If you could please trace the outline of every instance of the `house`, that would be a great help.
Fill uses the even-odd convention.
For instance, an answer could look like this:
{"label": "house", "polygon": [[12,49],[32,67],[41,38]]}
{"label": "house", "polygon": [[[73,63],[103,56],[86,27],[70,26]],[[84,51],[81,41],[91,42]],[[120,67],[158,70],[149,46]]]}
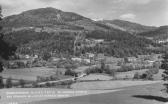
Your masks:
{"label": "house", "polygon": [[91,63],[91,60],[89,59],[83,59],[83,61],[87,63]]}
{"label": "house", "polygon": [[28,59],[31,57],[29,55],[25,55],[25,58]]}
{"label": "house", "polygon": [[82,58],[79,58],[75,57],[77,58],[70,58],[74,61],[82,62]]}
{"label": "house", "polygon": [[161,40],[156,40],[156,42],[161,44],[162,43],[167,43],[168,41],[168,39],[159,39]]}
{"label": "house", "polygon": [[101,43],[104,42],[104,39],[95,39],[93,40],[97,43]]}
{"label": "house", "polygon": [[112,57],[106,57],[105,59],[105,63],[108,64],[114,64],[123,63],[124,62],[124,58],[120,58]]}
{"label": "house", "polygon": [[121,68],[122,67],[117,65],[111,64],[105,64],[108,65],[110,70],[116,70]]}
{"label": "house", "polygon": [[36,60],[39,56],[38,55],[34,55],[33,59],[34,57]]}
{"label": "house", "polygon": [[41,32],[42,30],[42,28],[35,28],[35,30],[33,31],[37,32]]}
{"label": "house", "polygon": [[138,58],[142,60],[149,60],[150,59],[150,55],[138,55]]}
{"label": "house", "polygon": [[51,56],[50,61],[55,62],[62,60],[61,59],[56,57],[52,57]]}
{"label": "house", "polygon": [[84,46],[87,47],[95,47],[96,45],[95,41],[87,39],[85,39]]}
{"label": "house", "polygon": [[105,55],[101,53],[100,53],[96,55],[96,60],[99,61],[100,61],[105,59]]}
{"label": "house", "polygon": [[125,59],[129,62],[136,62],[137,60],[137,58],[135,57],[128,57]]}
{"label": "house", "polygon": [[94,58],[95,54],[91,53],[86,53],[86,57],[89,58]]}

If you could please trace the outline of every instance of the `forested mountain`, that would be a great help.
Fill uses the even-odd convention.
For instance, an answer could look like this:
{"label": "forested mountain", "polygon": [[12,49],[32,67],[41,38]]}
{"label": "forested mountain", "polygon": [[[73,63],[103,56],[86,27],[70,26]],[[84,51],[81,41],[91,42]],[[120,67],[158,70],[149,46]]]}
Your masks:
{"label": "forested mountain", "polygon": [[1,22],[4,26],[5,30],[9,31],[13,31],[24,30],[40,28],[47,31],[48,32],[47,30],[58,30],[62,29],[75,30],[84,30],[82,29],[89,30],[101,29],[103,30],[107,28],[108,27],[104,27],[100,26],[94,21],[88,18],[82,16],[75,13],[70,12],[66,12],[53,8],[47,7],[49,8],[43,8],[26,11],[21,13],[21,14],[9,16],[4,18],[5,19]]}
{"label": "forested mountain", "polygon": [[[131,56],[135,56],[139,54],[147,54],[151,53],[151,50],[147,49],[148,45],[156,46],[156,44],[149,40],[142,37],[131,34],[133,32],[142,32],[151,30],[156,27],[148,27],[137,24],[124,21],[116,20],[112,21],[113,26],[106,23],[109,21],[94,21],[88,18],[79,15],[75,13],[67,12],[52,8],[42,8],[38,9],[30,10],[17,15],[6,17],[4,19],[1,23],[4,25],[5,39],[10,42],[14,43],[18,48],[17,52],[24,54],[31,54],[36,53],[40,54],[46,51],[50,53],[51,52],[73,55],[74,41],[80,32],[84,37],[82,41],[84,41],[87,39],[103,39],[105,40],[103,44],[97,45],[94,47],[83,47],[79,50],[79,54],[87,52],[98,53],[103,53],[114,56],[119,57]],[[114,27],[118,26],[119,28]]]}
{"label": "forested mountain", "polygon": [[168,38],[168,26],[162,26],[152,31],[146,32],[141,33],[139,34],[138,35],[150,38],[154,40],[167,40]]}
{"label": "forested mountain", "polygon": [[31,27],[36,26],[49,26],[65,24],[67,22],[82,20],[86,19],[89,20],[89,19],[82,16],[78,15],[74,13],[68,12],[64,12],[60,10],[52,8],[39,8],[41,9],[36,9],[23,12],[22,13],[18,15],[14,15],[7,17],[5,17],[3,22],[2,22],[4,25],[4,27],[24,27],[24,26],[26,27],[33,26]]}
{"label": "forested mountain", "polygon": [[133,34],[144,32],[149,31],[156,29],[156,27],[152,26],[146,26],[139,24],[127,21],[121,20],[105,20],[101,21],[98,21],[105,24],[114,28],[119,29],[123,31],[126,31]]}

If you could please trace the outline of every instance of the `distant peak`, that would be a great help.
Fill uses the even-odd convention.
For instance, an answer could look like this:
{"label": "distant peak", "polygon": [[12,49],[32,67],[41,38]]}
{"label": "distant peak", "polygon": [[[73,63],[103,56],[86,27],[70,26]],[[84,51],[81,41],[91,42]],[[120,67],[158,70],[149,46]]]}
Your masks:
{"label": "distant peak", "polygon": [[48,7],[44,8],[40,8],[38,9],[50,10],[60,11],[62,10],[51,7]]}
{"label": "distant peak", "polygon": [[22,13],[23,14],[28,13],[32,13],[30,14],[34,13],[32,14],[45,13],[49,13],[53,12],[51,13],[63,12],[60,10],[55,8],[49,7],[45,7],[47,8],[41,8],[29,10]]}

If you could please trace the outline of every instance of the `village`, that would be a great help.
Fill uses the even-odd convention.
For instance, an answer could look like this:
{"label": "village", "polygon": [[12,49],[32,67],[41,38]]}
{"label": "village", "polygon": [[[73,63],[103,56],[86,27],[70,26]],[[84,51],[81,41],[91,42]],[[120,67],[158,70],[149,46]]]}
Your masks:
{"label": "village", "polygon": [[[37,87],[38,84],[42,86],[42,85],[46,87],[46,83],[47,84],[49,85],[54,83],[71,81],[74,83],[76,80],[81,81],[86,81],[91,80],[89,81],[102,80],[118,80],[133,79],[137,75],[145,73],[145,71],[152,69],[157,69],[158,71],[156,74],[159,72],[160,65],[162,60],[162,54],[140,55],[136,57],[129,57],[119,58],[111,56],[106,56],[105,54],[101,53],[96,54],[94,53],[86,53],[79,56],[58,57],[58,55],[53,53],[51,55],[47,55],[42,57],[35,54],[33,55],[24,55],[18,54],[15,58],[15,60],[11,60],[5,64],[5,70],[1,74],[8,84],[9,80],[16,80],[10,82],[14,82],[18,83],[18,81],[22,81],[24,85],[24,87],[34,87],[34,83]],[[87,44],[84,44],[89,47],[93,47],[97,44],[101,44],[105,41],[100,39],[99,40],[95,40],[91,39],[93,40],[87,40]],[[20,85],[18,86],[14,84],[15,85],[10,87],[19,87]],[[141,79],[151,79],[149,78],[145,78],[145,77]],[[137,77],[140,79],[142,78]]]}

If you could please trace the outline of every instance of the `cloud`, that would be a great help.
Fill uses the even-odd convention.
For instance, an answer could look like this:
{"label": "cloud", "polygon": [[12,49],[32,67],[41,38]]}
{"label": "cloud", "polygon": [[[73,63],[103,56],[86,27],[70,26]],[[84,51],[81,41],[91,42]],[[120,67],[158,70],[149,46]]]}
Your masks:
{"label": "cloud", "polygon": [[136,15],[131,13],[126,13],[128,14],[124,14],[119,17],[122,19],[129,19],[134,20],[136,17]]}
{"label": "cloud", "polygon": [[[142,5],[150,3],[152,0],[120,0],[118,1],[123,2],[129,4],[142,4]],[[155,0],[153,0],[153,1],[154,1]]]}
{"label": "cloud", "polygon": [[36,0],[0,0],[0,5],[2,5],[3,14],[6,16],[6,15],[10,15],[19,13],[23,11],[37,8],[44,7],[45,7],[45,3],[39,2]]}

